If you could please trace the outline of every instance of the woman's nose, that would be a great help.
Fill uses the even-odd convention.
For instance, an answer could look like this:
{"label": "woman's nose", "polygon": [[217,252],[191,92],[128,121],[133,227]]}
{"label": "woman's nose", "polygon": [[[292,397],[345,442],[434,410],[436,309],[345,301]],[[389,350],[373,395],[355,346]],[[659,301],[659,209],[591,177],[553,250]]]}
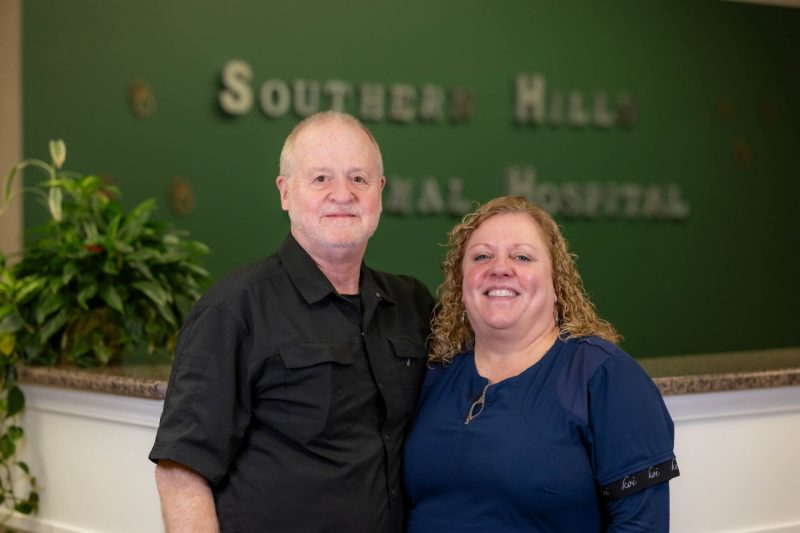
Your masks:
{"label": "woman's nose", "polygon": [[512,274],[513,270],[512,265],[510,259],[504,256],[497,255],[493,260],[490,266],[490,274],[497,276],[508,276]]}

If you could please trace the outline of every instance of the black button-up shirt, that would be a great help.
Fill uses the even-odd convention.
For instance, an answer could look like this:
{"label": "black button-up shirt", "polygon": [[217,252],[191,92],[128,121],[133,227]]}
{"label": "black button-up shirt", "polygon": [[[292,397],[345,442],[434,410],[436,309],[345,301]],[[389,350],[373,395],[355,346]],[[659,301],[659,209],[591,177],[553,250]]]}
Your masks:
{"label": "black button-up shirt", "polygon": [[213,489],[221,530],[242,532],[287,531],[307,533],[333,531],[374,533],[402,531],[404,513],[400,483],[401,448],[416,401],[425,363],[425,341],[433,302],[428,290],[416,279],[374,271],[362,265],[360,276],[361,316],[346,307],[354,304],[339,295],[303,249],[289,235],[277,254],[247,267],[218,282],[198,302],[181,330],[163,412],[151,460],[169,459],[188,466],[205,477]]}

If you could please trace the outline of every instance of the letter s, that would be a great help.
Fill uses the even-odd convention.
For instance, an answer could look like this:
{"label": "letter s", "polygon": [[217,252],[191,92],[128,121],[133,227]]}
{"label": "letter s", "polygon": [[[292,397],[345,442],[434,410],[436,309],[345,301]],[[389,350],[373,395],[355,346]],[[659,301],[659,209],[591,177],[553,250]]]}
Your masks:
{"label": "letter s", "polygon": [[252,79],[252,69],[246,62],[239,60],[232,60],[224,65],[221,77],[224,88],[219,92],[219,103],[222,110],[232,115],[243,115],[250,111],[253,103],[253,93],[249,83]]}

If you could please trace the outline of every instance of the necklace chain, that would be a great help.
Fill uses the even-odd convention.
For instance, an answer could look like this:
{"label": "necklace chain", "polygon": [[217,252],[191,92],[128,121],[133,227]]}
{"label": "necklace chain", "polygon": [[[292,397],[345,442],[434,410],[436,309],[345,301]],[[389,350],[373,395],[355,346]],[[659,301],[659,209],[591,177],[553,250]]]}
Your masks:
{"label": "necklace chain", "polygon": [[487,390],[492,383],[488,383],[484,388],[480,396],[472,403],[465,419],[464,424],[467,425],[474,419],[481,414],[485,407],[486,403],[486,394]]}

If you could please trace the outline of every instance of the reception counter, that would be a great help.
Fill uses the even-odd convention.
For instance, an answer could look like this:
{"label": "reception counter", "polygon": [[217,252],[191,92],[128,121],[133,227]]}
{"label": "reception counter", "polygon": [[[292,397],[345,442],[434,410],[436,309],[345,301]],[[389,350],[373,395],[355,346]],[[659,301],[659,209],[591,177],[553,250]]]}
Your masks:
{"label": "reception counter", "polygon": [[[800,532],[800,464],[795,458],[800,445],[800,347],[782,349],[638,359],[661,390],[676,426],[676,452],[683,475],[671,482],[672,532],[755,531]],[[32,532],[65,533],[163,531],[151,464],[146,457],[155,434],[169,375],[169,365],[140,362],[112,368],[80,370],[76,369],[22,366],[18,372],[27,400],[23,423],[29,440],[22,447],[22,458],[28,462],[41,483],[41,513],[35,517],[14,516],[10,525]]]}
{"label": "reception counter", "polygon": [[[800,385],[800,347],[794,348],[696,355],[644,358],[638,360],[658,386],[664,396],[670,395],[739,390]],[[73,369],[46,367],[21,367],[19,372],[21,382],[160,400],[164,399],[170,368],[168,362],[160,364],[140,363],[99,369]]]}

